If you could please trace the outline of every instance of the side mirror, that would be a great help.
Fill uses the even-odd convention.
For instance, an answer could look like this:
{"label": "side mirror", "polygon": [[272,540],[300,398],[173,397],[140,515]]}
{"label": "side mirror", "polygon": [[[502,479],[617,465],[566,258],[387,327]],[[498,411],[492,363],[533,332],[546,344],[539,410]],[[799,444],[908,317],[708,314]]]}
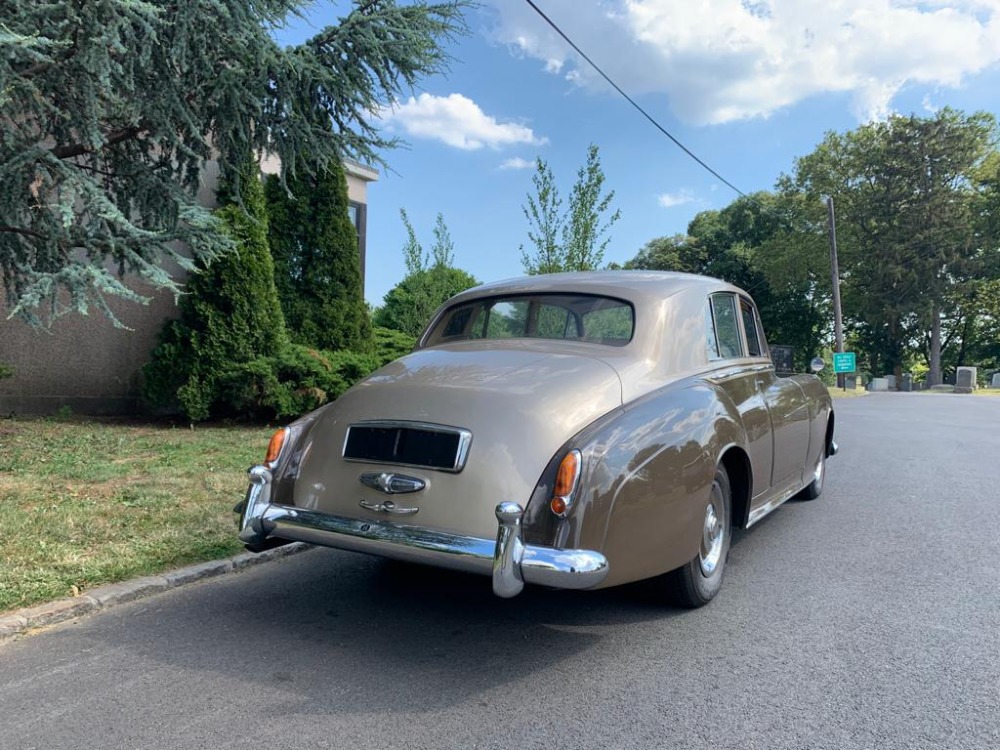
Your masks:
{"label": "side mirror", "polygon": [[813,373],[818,373],[824,369],[825,365],[825,361],[820,357],[816,357],[811,360],[810,364],[810,368]]}

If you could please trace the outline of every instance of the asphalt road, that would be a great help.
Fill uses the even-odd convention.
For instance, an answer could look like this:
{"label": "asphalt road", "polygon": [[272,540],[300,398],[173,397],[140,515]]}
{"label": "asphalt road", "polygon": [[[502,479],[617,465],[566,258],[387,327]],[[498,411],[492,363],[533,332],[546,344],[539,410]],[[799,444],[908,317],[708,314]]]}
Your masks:
{"label": "asphalt road", "polygon": [[530,590],[510,602],[493,598],[486,579],[412,568],[348,553],[318,550],[143,600],[0,647],[0,749],[9,750],[80,748],[566,748],[819,748],[994,749],[1000,741],[1000,398],[915,394],[875,394],[837,403],[841,455],[830,461],[825,495],[815,502],[792,502],[735,541],[722,593],[709,607],[689,612],[663,608],[634,588],[587,594]]}

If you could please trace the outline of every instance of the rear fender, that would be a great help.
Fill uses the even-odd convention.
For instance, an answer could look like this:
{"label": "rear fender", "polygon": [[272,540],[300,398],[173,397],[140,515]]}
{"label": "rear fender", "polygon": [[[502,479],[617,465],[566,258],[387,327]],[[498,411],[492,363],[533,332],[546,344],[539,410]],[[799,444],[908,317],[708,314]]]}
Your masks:
{"label": "rear fender", "polygon": [[733,407],[717,388],[702,381],[676,383],[628,405],[612,418],[606,418],[580,434],[571,447],[580,447],[585,459],[578,500],[570,517],[559,524],[558,546],[601,550],[610,561],[611,572],[604,586],[650,577],[682,565],[697,555],[704,510],[719,459],[730,446],[745,446],[747,440]]}

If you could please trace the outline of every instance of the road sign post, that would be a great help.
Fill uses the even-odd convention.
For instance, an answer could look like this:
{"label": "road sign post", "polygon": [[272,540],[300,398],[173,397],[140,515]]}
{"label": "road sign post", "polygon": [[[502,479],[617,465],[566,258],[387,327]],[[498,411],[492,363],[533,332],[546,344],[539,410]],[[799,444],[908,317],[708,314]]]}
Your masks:
{"label": "road sign post", "polygon": [[856,356],[854,352],[838,352],[833,354],[833,369],[835,374],[838,375],[838,380],[842,382],[844,391],[846,391],[846,380],[839,377],[844,373],[852,373],[856,372]]}

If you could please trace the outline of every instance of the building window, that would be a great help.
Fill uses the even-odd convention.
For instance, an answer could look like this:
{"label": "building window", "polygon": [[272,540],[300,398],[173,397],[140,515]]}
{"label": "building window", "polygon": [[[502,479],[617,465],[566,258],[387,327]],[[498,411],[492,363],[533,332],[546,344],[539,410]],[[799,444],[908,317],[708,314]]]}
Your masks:
{"label": "building window", "polygon": [[349,217],[355,228],[357,234],[361,276],[363,283],[365,278],[366,242],[366,221],[367,207],[361,203],[351,201],[349,204]]}

